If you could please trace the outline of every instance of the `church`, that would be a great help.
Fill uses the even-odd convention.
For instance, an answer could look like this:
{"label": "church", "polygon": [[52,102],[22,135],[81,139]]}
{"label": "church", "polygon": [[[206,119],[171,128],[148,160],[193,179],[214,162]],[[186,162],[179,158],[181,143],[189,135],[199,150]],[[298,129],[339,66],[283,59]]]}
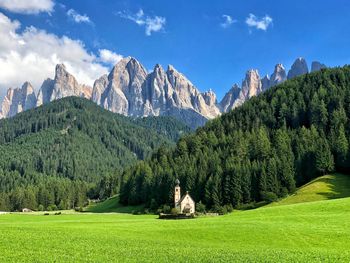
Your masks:
{"label": "church", "polygon": [[176,186],[175,184],[174,198],[175,208],[179,209],[180,213],[187,214],[194,214],[195,212],[195,203],[187,191],[185,195],[181,197],[180,181],[177,179],[175,182]]}

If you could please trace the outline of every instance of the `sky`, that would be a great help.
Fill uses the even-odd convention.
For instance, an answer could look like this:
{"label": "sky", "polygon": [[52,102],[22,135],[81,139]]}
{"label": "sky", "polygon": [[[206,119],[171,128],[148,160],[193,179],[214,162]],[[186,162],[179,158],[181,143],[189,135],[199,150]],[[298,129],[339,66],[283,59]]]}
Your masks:
{"label": "sky", "polygon": [[239,1],[229,0],[203,1],[185,0],[170,1],[158,0],[124,0],[118,1],[96,0],[76,0],[72,1],[56,0],[0,0],[0,99],[9,87],[18,87],[28,79],[38,91],[43,80],[54,75],[54,66],[59,63],[64,63],[69,71],[77,77],[78,81],[92,86],[95,79],[106,73],[122,58],[128,56],[136,57],[150,72],[157,62],[165,67],[170,64],[185,75],[200,91],[213,90],[220,100],[235,82],[240,84],[248,69],[258,69],[261,76],[272,73],[275,65],[282,62],[288,70],[296,57],[304,57],[310,66],[312,61],[317,60],[329,66],[341,66],[350,62],[350,0],[264,0],[251,0]]}

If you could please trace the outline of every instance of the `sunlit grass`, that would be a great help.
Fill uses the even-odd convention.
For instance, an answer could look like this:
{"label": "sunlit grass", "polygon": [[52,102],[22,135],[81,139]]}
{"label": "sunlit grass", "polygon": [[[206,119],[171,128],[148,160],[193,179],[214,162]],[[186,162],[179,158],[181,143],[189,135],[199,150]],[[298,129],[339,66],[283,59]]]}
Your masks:
{"label": "sunlit grass", "polygon": [[296,191],[295,194],[289,196],[277,202],[270,204],[270,206],[283,205],[287,205],[291,204],[309,202],[325,200],[335,199],[339,198],[350,197],[350,176],[342,174],[333,174],[319,177],[310,182]]}
{"label": "sunlit grass", "polygon": [[126,262],[167,262],[171,261],[184,262],[288,262],[347,262],[350,257],[349,247],[350,237],[350,198],[282,206],[261,208],[254,210],[235,212],[229,215],[217,217],[199,218],[192,220],[160,220],[151,215],[109,214],[92,214],[88,213],[55,215],[46,216],[42,215],[0,215],[0,262],[18,261],[27,262]]}

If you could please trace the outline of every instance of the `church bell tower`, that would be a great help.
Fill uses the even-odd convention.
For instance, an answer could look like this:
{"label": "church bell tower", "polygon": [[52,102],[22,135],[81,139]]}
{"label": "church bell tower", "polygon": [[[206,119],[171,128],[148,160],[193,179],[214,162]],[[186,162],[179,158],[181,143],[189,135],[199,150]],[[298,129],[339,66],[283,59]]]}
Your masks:
{"label": "church bell tower", "polygon": [[175,208],[179,206],[179,202],[181,198],[180,186],[180,182],[177,178],[175,182],[176,186],[175,184],[174,198]]}

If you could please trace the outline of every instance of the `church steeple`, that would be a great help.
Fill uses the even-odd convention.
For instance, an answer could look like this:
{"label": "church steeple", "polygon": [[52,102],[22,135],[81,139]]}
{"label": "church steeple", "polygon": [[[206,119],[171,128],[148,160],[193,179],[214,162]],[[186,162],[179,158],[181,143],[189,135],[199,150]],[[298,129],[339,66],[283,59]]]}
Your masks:
{"label": "church steeple", "polygon": [[175,186],[174,197],[174,201],[175,207],[178,207],[179,206],[179,202],[181,198],[180,182],[179,179],[176,179],[175,184],[176,184]]}

